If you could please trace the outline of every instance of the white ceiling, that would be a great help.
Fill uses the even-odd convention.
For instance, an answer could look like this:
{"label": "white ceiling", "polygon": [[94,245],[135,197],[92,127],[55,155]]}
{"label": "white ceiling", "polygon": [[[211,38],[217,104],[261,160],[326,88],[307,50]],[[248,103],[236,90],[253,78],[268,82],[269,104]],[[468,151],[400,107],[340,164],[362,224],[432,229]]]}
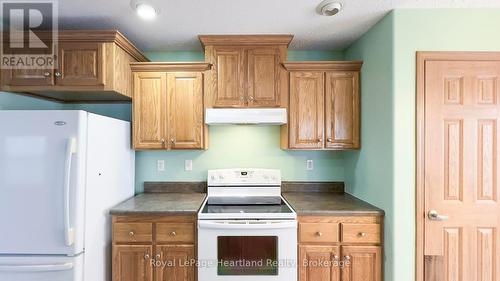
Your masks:
{"label": "white ceiling", "polygon": [[500,7],[500,0],[338,0],[344,4],[342,12],[333,17],[318,16],[314,10],[321,0],[147,0],[161,10],[160,14],[154,21],[145,21],[138,18],[130,6],[130,0],[59,0],[59,19],[61,28],[116,28],[126,35],[137,47],[144,51],[201,50],[197,34],[251,34],[284,33],[296,35],[290,48],[302,50],[342,50],[359,37],[391,10],[396,8],[481,7]]}

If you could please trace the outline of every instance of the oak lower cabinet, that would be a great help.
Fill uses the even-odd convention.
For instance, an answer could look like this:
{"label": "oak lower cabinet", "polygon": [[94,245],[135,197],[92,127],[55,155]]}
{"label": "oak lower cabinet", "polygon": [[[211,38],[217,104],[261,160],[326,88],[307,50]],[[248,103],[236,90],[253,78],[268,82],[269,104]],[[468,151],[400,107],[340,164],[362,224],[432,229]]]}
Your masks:
{"label": "oak lower cabinet", "polygon": [[299,216],[299,224],[298,237],[299,241],[298,248],[299,281],[382,281],[382,238],[383,218],[378,216],[368,217],[331,217]]}
{"label": "oak lower cabinet", "polygon": [[195,264],[196,254],[196,216],[137,216],[113,216],[112,253],[112,281],[196,281],[196,268]]}
{"label": "oak lower cabinet", "polygon": [[358,149],[360,145],[360,104],[359,75],[362,62],[288,62],[284,64],[289,73],[289,123],[282,126],[281,135],[281,148],[286,149],[295,149],[299,150],[312,149],[342,150],[349,149]]}
{"label": "oak lower cabinet", "polygon": [[205,61],[214,67],[208,72],[206,78],[207,90],[205,102],[206,107],[286,107],[287,91],[287,74],[282,64],[287,58],[287,48],[293,36],[289,35],[200,35],[199,37],[205,51]]}
{"label": "oak lower cabinet", "polygon": [[206,149],[208,144],[207,135],[207,128],[204,123],[204,108],[203,104],[204,88],[204,71],[210,68],[210,64],[202,63],[136,63],[131,65],[134,77],[133,122],[133,144],[135,149]]}
{"label": "oak lower cabinet", "polygon": [[[1,91],[19,92],[59,102],[120,101],[130,101],[132,96],[132,74],[129,63],[134,62],[144,62],[149,60],[117,30],[96,30],[91,32],[84,30],[63,30],[58,32],[58,47],[57,54],[45,54],[54,57],[54,65],[46,69],[3,69],[1,77]],[[40,32],[37,36],[47,36],[48,32]]]}

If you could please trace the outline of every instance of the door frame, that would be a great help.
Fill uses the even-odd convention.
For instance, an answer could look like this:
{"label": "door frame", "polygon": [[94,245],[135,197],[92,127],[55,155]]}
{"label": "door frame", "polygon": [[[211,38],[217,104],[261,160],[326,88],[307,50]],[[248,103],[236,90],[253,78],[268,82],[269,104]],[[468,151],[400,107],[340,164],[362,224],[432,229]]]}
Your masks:
{"label": "door frame", "polygon": [[416,211],[415,215],[416,221],[416,281],[424,281],[425,275],[424,261],[425,257],[424,252],[425,242],[424,244],[425,234],[425,176],[424,163],[425,149],[425,63],[428,61],[500,61],[500,52],[483,52],[429,51],[417,51],[416,54]]}

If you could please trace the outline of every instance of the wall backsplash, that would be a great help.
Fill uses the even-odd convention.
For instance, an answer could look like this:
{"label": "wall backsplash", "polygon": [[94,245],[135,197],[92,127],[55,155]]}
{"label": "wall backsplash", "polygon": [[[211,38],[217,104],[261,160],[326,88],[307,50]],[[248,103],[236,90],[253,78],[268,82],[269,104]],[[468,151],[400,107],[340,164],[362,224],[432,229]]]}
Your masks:
{"label": "wall backsplash", "polygon": [[[280,149],[279,143],[280,137],[279,126],[232,125],[228,126],[209,126],[209,149],[205,151],[137,151],[136,156],[136,192],[143,192],[143,181],[193,181],[206,180],[206,169],[239,167],[276,168],[281,169],[283,180],[344,181],[344,165],[342,152],[308,151],[287,151]],[[131,121],[131,104],[61,104],[23,96],[0,92],[0,109],[37,109],[50,110],[65,109],[72,110],[77,109],[125,120]],[[203,61],[203,53],[196,51],[176,51],[174,52],[163,52],[145,53],[153,61]],[[289,60],[343,60],[343,53],[333,51],[289,51]],[[161,159],[165,160],[165,171],[158,172],[156,168],[156,161]],[[193,171],[184,171],[184,160],[193,160]],[[314,161],[314,171],[305,171],[306,163],[309,159]]]}

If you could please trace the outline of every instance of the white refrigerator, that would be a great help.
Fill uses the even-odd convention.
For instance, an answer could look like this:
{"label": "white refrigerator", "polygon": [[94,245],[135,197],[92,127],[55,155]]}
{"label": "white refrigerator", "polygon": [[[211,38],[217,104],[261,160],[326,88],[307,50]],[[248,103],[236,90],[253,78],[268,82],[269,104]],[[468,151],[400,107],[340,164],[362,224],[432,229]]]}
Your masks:
{"label": "white refrigerator", "polygon": [[0,281],[101,281],[110,280],[111,256],[111,224],[108,209],[114,205],[134,195],[135,154],[131,148],[130,123],[82,111],[73,110],[17,111],[0,111]]}

